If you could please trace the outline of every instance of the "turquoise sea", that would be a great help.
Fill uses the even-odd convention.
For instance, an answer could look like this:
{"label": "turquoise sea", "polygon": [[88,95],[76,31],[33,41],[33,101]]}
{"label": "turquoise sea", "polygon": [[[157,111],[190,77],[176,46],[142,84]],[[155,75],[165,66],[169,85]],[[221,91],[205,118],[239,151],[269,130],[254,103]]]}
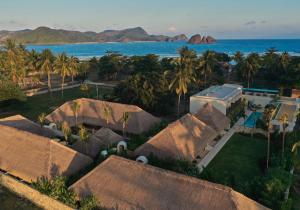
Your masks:
{"label": "turquoise sea", "polygon": [[156,54],[162,57],[174,57],[178,56],[177,49],[183,46],[187,46],[195,50],[200,54],[206,50],[214,50],[214,51],[227,53],[231,55],[238,51],[240,51],[246,54],[253,52],[264,53],[268,49],[272,47],[276,48],[280,52],[286,51],[293,55],[300,55],[300,39],[274,40],[269,39],[265,40],[218,40],[218,42],[214,44],[194,45],[188,44],[185,42],[142,42],[120,43],[88,43],[74,44],[52,45],[28,45],[26,49],[34,49],[38,51],[48,48],[52,50],[56,54],[63,52],[65,52],[69,55],[73,55],[81,59],[87,59],[95,56],[96,57],[103,56],[106,52],[111,51],[131,56],[134,55]]}

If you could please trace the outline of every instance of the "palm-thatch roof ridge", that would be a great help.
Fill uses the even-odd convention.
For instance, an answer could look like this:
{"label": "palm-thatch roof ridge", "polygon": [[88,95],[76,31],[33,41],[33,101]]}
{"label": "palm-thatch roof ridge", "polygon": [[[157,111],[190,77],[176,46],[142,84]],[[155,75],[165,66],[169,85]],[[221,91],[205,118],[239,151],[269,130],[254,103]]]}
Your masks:
{"label": "palm-thatch roof ridge", "polygon": [[[137,106],[97,100],[83,98],[75,100],[80,106],[78,112],[78,116],[77,120],[78,124],[85,124],[95,126],[107,127],[113,130],[123,131],[123,115],[125,112],[129,113],[129,119],[126,125],[126,132],[135,134],[139,134],[144,132],[148,130],[155,124],[160,122],[160,119],[143,110]],[[47,121],[52,122],[59,123],[64,121],[68,122],[71,126],[75,126],[75,119],[74,114],[71,107],[74,102],[70,101],[64,104],[58,108],[53,112],[46,117]],[[106,105],[111,109],[111,113],[108,119],[108,124],[107,124],[105,115],[103,110]]]}
{"label": "palm-thatch roof ridge", "polygon": [[220,111],[213,106],[212,103],[207,103],[195,114],[193,115],[197,117],[197,118],[213,128],[214,129],[219,133],[230,127],[230,120]]}
{"label": "palm-thatch roof ridge", "polygon": [[88,157],[56,142],[54,140],[28,132],[4,125],[0,125],[0,169],[5,171],[28,182],[36,181],[40,177],[46,177],[50,179],[58,175],[70,176],[78,172],[93,162],[89,157]]}
{"label": "palm-thatch roof ridge", "polygon": [[167,127],[153,137],[147,142],[139,147],[135,151],[135,155],[141,155],[148,156],[151,154],[161,159],[169,158],[178,159],[185,159],[191,161],[197,159],[202,158],[209,152],[206,148],[212,146],[214,140],[217,136],[217,132],[209,126],[192,115],[187,113],[185,116],[167,126]]}
{"label": "palm-thatch roof ridge", "polygon": [[42,127],[38,124],[34,122],[33,122],[26,118],[20,115],[14,115],[16,116],[12,116],[5,118],[0,119],[0,125],[4,125],[16,128],[17,129],[25,131],[42,136],[50,138],[55,138],[56,136],[55,132],[50,129]]}
{"label": "palm-thatch roof ridge", "polygon": [[77,140],[73,145],[72,143],[71,148],[81,153],[89,156],[93,158],[96,158],[99,154],[101,149],[102,149],[106,148],[123,140],[124,138],[111,130],[108,128],[104,128],[99,129],[96,133],[92,135],[87,143],[81,142],[83,141]]}
{"label": "palm-thatch roof ridge", "polygon": [[158,210],[162,209],[183,210],[213,209],[216,210],[267,210],[267,208],[237,192],[228,187],[212,183],[198,179],[162,169],[130,160],[115,156],[111,156],[95,168],[85,176],[75,183],[70,187],[82,198],[92,194],[100,201],[102,206],[108,209],[130,210],[135,209],[153,209]]}

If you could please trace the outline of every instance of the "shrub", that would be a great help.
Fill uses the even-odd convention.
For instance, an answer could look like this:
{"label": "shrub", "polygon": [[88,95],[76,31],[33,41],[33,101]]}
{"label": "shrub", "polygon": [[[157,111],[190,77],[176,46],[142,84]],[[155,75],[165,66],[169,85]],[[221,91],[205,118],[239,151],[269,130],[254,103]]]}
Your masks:
{"label": "shrub", "polygon": [[83,198],[80,202],[80,206],[79,210],[101,210],[103,209],[99,207],[99,203],[96,198],[95,196],[91,195],[92,196],[87,196],[89,197]]}
{"label": "shrub", "polygon": [[66,178],[62,176],[56,176],[53,180],[49,180],[45,177],[38,178],[37,181],[32,183],[32,185],[34,188],[42,193],[47,195],[68,205],[72,207],[76,207],[76,198],[75,193],[71,190],[69,190],[66,184]]}

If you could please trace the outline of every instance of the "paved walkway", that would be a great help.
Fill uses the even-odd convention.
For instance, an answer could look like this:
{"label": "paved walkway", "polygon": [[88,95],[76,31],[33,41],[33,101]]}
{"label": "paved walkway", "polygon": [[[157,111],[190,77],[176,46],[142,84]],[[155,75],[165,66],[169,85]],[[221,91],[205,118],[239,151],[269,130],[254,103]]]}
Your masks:
{"label": "paved walkway", "polygon": [[203,168],[207,167],[207,166],[218,153],[228,141],[235,133],[238,127],[242,125],[244,123],[244,119],[242,118],[240,118],[230,130],[222,137],[209,153],[197,164],[197,166],[202,172]]}

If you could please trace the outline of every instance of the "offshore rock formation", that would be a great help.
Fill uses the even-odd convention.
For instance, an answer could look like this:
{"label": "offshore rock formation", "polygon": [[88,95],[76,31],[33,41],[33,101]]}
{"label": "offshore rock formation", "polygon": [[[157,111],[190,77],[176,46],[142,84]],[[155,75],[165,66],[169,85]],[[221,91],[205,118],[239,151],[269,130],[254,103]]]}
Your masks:
{"label": "offshore rock formation", "polygon": [[197,35],[193,35],[188,41],[189,44],[211,44],[216,42],[216,39],[212,38],[214,37],[208,36],[203,36],[202,38],[200,34],[195,34]]}

